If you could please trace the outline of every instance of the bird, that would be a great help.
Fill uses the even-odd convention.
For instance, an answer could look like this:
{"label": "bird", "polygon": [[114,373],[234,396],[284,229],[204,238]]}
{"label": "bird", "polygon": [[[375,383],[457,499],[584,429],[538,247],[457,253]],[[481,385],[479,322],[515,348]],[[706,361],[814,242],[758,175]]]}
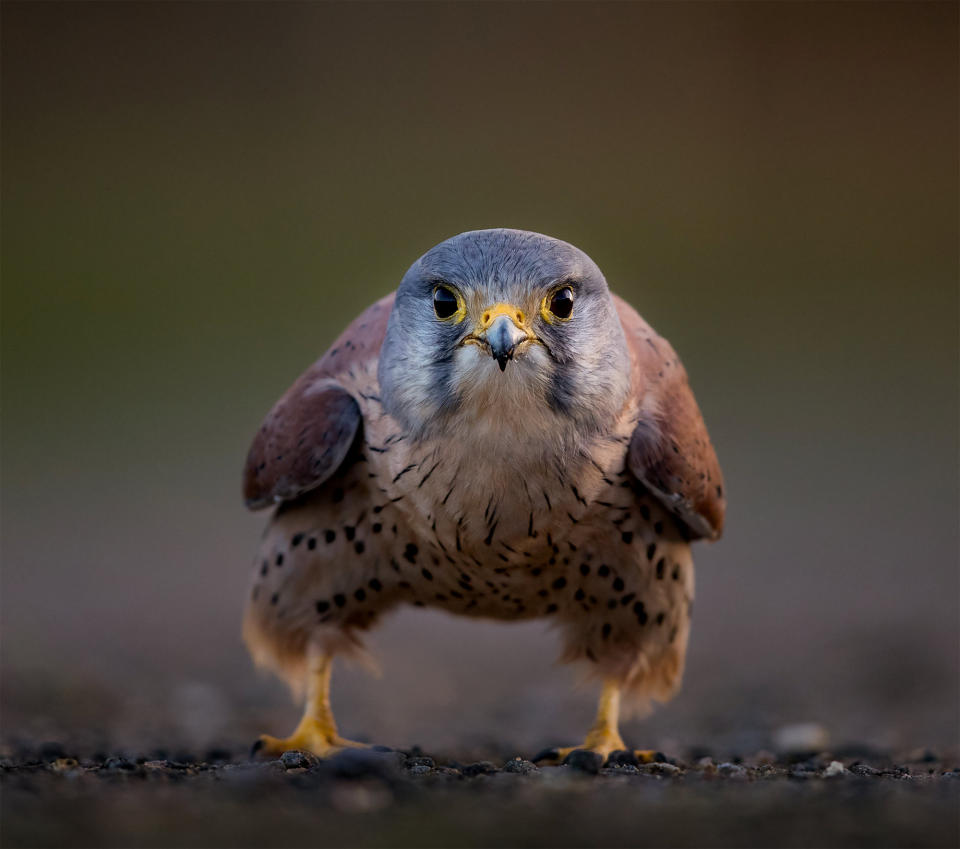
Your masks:
{"label": "bird", "polygon": [[243,473],[243,496],[249,509],[273,509],[256,556],[242,633],[255,662],[272,669],[304,698],[304,716],[289,737],[260,736],[253,748],[262,757],[297,749],[323,757],[361,744],[340,736],[329,702],[333,658],[364,658],[363,635],[389,611],[405,605],[494,620],[546,619],[559,631],[563,661],[581,665],[601,687],[596,718],[581,745],[547,749],[537,760],[562,762],[576,750],[650,760],[651,750],[627,748],[619,732],[621,706],[644,709],[674,696],[683,675],[694,595],[692,542],[720,538],[727,505],[719,463],[683,366],[671,345],[609,287],[598,266],[579,248],[541,233],[501,228],[463,232],[436,245],[413,263],[395,290],[368,307],[275,404],[252,441]]}

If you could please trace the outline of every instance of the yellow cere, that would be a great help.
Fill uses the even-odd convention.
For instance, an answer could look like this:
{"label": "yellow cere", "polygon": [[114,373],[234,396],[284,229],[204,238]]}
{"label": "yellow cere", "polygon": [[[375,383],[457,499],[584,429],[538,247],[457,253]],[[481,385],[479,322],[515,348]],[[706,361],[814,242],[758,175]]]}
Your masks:
{"label": "yellow cere", "polygon": [[506,303],[498,303],[483,311],[481,319],[480,328],[483,330],[487,329],[499,316],[504,315],[508,317],[520,328],[527,329],[525,323],[526,317],[522,310],[514,305]]}

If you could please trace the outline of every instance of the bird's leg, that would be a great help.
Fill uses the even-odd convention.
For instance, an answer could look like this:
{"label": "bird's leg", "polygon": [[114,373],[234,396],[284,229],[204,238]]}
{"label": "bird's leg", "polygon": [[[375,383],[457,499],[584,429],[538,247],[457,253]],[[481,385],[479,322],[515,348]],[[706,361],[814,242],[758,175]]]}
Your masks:
{"label": "bird's leg", "polygon": [[[601,755],[605,762],[612,752],[627,750],[618,729],[621,686],[613,680],[606,680],[600,698],[596,717],[593,725],[589,731],[583,744],[577,746],[546,750],[536,756],[535,761],[562,763],[572,751],[584,749]],[[632,753],[639,762],[648,763],[655,759],[655,753],[647,750],[637,750]]]}
{"label": "bird's leg", "polygon": [[329,695],[332,664],[332,656],[326,653],[318,654],[311,653],[308,662],[306,705],[304,715],[293,733],[288,738],[276,738],[269,735],[261,735],[253,747],[253,754],[261,756],[278,756],[286,751],[293,750],[307,751],[320,757],[325,757],[344,747],[363,747],[367,745],[351,741],[339,736],[331,708]]}

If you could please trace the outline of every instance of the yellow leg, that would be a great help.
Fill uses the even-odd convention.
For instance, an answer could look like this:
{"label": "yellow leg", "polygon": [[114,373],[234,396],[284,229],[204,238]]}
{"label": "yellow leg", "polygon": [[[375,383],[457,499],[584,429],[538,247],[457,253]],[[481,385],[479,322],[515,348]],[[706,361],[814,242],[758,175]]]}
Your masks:
{"label": "yellow leg", "polygon": [[[626,750],[626,746],[618,730],[620,706],[620,685],[609,680],[604,683],[599,702],[596,718],[582,745],[548,750],[539,754],[534,760],[561,763],[571,752],[581,749],[589,750],[601,755],[605,761],[612,752]],[[642,763],[652,762],[655,758],[655,752],[646,750],[636,750],[632,753]]]}
{"label": "yellow leg", "polygon": [[325,757],[344,747],[363,747],[367,745],[351,741],[339,736],[331,708],[329,695],[332,666],[332,657],[326,653],[310,657],[309,662],[306,703],[304,715],[293,733],[288,738],[276,738],[269,735],[261,735],[253,747],[253,754],[261,756],[278,756],[286,751],[296,750],[309,752],[320,757]]}

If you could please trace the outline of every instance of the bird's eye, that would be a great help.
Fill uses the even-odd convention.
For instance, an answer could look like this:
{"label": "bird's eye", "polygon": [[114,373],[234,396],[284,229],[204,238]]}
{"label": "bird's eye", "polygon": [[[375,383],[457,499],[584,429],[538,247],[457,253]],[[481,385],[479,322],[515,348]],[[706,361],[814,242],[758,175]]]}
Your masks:
{"label": "bird's eye", "polygon": [[569,287],[563,287],[552,294],[549,300],[549,311],[558,318],[563,319],[567,319],[571,316],[574,298],[572,289]]}
{"label": "bird's eye", "polygon": [[457,298],[451,290],[444,286],[439,285],[434,289],[433,300],[435,313],[439,319],[447,319],[453,316],[457,313],[459,306]]}

